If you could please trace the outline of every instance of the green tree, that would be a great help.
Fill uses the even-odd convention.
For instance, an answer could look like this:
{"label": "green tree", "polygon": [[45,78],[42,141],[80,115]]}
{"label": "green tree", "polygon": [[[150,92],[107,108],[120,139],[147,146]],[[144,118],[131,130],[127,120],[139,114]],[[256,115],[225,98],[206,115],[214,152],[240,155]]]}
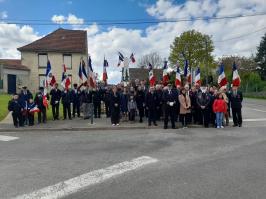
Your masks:
{"label": "green tree", "polygon": [[206,76],[212,73],[212,68],[216,67],[215,66],[214,58],[212,54],[212,53],[214,49],[213,41],[212,41],[210,36],[208,35],[203,34],[194,30],[190,30],[190,31],[183,32],[179,37],[177,36],[174,40],[174,41],[170,47],[170,55],[169,59],[171,64],[175,65],[177,61],[179,62],[182,67],[185,60],[186,58],[189,62],[189,66],[193,69],[195,69],[195,67],[200,66],[202,70],[206,71]]}
{"label": "green tree", "polygon": [[258,69],[260,75],[263,80],[266,80],[266,32],[264,36],[263,36],[259,46],[257,48],[257,53],[255,59],[255,60],[259,67],[259,71]]}

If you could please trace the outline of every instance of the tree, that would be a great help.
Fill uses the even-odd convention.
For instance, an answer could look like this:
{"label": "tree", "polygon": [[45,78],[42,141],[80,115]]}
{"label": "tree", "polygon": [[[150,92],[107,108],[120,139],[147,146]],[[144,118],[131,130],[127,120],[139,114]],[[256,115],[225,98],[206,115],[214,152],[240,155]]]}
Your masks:
{"label": "tree", "polygon": [[258,71],[260,75],[263,80],[266,80],[266,32],[264,36],[263,36],[259,46],[257,48],[257,53],[255,58],[256,64],[257,62],[259,69],[258,67]]}
{"label": "tree", "polygon": [[199,66],[203,69],[205,68],[206,74],[205,73],[206,76],[212,73],[211,68],[215,68],[214,59],[212,53],[214,49],[213,41],[212,41],[210,36],[208,35],[203,34],[194,30],[190,30],[190,31],[183,32],[180,36],[175,37],[173,44],[170,47],[170,56],[169,58],[171,65],[175,65],[177,61],[179,62],[181,66],[182,66],[186,58],[188,60],[189,64],[189,66],[193,69]]}
{"label": "tree", "polygon": [[158,52],[152,52],[154,53],[147,54],[141,57],[138,63],[138,67],[142,68],[146,68],[150,62],[154,68],[162,68],[162,59]]}

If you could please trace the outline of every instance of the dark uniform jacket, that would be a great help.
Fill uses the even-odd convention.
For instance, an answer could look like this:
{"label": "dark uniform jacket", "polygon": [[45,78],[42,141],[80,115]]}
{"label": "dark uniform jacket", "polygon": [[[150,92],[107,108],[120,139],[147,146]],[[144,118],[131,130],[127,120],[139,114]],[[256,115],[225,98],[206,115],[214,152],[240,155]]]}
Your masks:
{"label": "dark uniform jacket", "polygon": [[32,93],[28,90],[27,89],[26,93],[24,93],[23,89],[19,95],[19,101],[23,108],[26,108],[26,103],[29,103],[29,99],[32,99],[33,97]]}
{"label": "dark uniform jacket", "polygon": [[197,103],[199,107],[201,106],[205,106],[205,108],[210,108],[211,98],[210,94],[208,93],[199,92],[197,98]]}
{"label": "dark uniform jacket", "polygon": [[81,99],[82,103],[92,103],[93,101],[93,95],[92,91],[88,91],[84,90],[81,92]]}
{"label": "dark uniform jacket", "polygon": [[[113,94],[112,93],[110,100],[111,98],[110,103],[110,109],[113,110],[120,110],[120,107],[121,97],[119,93],[117,93],[116,96]],[[117,106],[114,105],[117,104]]]}
{"label": "dark uniform jacket", "polygon": [[61,98],[62,104],[69,104],[73,101],[72,100],[71,92],[70,91],[64,92],[66,91],[62,92],[61,97],[62,95],[62,100]]}
{"label": "dark uniform jacket", "polygon": [[145,95],[144,91],[140,90],[142,91],[137,91],[136,96],[136,102],[138,109],[142,107],[145,107],[143,106],[145,102]]}
{"label": "dark uniform jacket", "polygon": [[71,90],[72,103],[73,102],[75,104],[80,104],[81,94],[80,90],[78,89],[75,89]]}
{"label": "dark uniform jacket", "polygon": [[238,91],[237,91],[235,96],[234,92],[231,92],[229,95],[229,99],[231,106],[231,108],[242,108],[242,104],[243,98],[242,92]]}
{"label": "dark uniform jacket", "polygon": [[[42,110],[46,108],[44,105],[43,100],[44,94],[42,92],[38,92],[37,94],[36,92],[35,100],[34,98],[35,103],[40,110]],[[49,100],[49,96],[47,93],[46,98],[47,96],[47,100]]]}
{"label": "dark uniform jacket", "polygon": [[57,104],[56,103],[56,100],[58,104],[59,103],[61,98],[61,90],[57,89],[56,91],[56,89],[52,89],[50,92],[51,98],[50,104],[53,105]]}
{"label": "dark uniform jacket", "polygon": [[100,104],[102,99],[102,92],[99,90],[95,90],[97,91],[93,91],[93,103],[96,104]]}
{"label": "dark uniform jacket", "polygon": [[146,101],[145,99],[146,103],[146,107],[151,110],[152,109],[156,109],[156,107],[158,104],[158,97],[156,93],[154,91],[153,95],[151,92],[148,92],[146,96]]}
{"label": "dark uniform jacket", "polygon": [[8,104],[8,109],[9,111],[13,111],[13,114],[18,114],[22,111],[21,110],[23,107],[19,101],[20,100],[16,100],[12,99],[14,100],[10,100]]}

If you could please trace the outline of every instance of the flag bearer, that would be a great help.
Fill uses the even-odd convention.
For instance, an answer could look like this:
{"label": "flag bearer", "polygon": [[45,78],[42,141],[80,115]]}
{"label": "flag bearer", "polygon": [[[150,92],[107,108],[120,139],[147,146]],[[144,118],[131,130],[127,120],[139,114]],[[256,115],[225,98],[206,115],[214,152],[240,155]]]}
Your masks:
{"label": "flag bearer", "polygon": [[155,94],[155,90],[154,87],[150,87],[149,91],[146,96],[146,107],[148,111],[148,125],[151,126],[151,122],[153,122],[154,126],[157,126],[156,119],[156,106],[158,103],[158,98],[156,92]]}
{"label": "flag bearer", "polygon": [[242,125],[242,103],[243,99],[242,92],[238,91],[238,87],[237,86],[233,86],[232,89],[232,91],[229,96],[232,112],[234,125],[233,125],[234,127],[238,126],[241,127]]}
{"label": "flag bearer", "polygon": [[80,106],[81,94],[80,89],[79,89],[77,84],[76,83],[72,86],[74,86],[74,88],[71,92],[73,107],[72,115],[74,119],[77,112],[77,117],[80,117]]}
{"label": "flag bearer", "polygon": [[42,123],[40,122],[46,123],[47,121],[46,108],[47,110],[48,104],[47,100],[49,100],[49,96],[48,95],[46,96],[44,91],[44,87],[39,87],[39,91],[37,92],[35,97],[34,100],[35,104],[36,104],[40,111],[39,113],[38,111],[38,123]]}
{"label": "flag bearer", "polygon": [[61,101],[63,105],[63,116],[65,121],[67,117],[67,114],[70,121],[72,119],[71,116],[71,110],[70,106],[72,101],[71,94],[69,90],[70,89],[65,89],[63,93],[62,92],[62,97]]}

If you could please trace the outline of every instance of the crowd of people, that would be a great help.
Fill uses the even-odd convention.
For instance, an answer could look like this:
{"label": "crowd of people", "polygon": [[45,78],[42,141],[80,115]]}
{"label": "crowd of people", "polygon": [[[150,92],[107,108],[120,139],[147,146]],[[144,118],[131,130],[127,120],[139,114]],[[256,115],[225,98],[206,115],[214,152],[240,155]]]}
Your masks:
{"label": "crowd of people", "polygon": [[169,84],[165,86],[158,84],[152,87],[148,87],[144,81],[137,81],[128,85],[120,84],[113,86],[96,86],[96,88],[90,88],[85,85],[81,86],[74,84],[72,89],[68,89],[60,90],[56,83],[49,93],[46,93],[44,88],[41,86],[35,96],[24,86],[19,94],[14,94],[12,100],[9,101],[8,108],[12,113],[14,125],[16,127],[28,125],[30,126],[34,125],[34,114],[37,113],[38,123],[47,123],[47,110],[49,101],[52,108],[53,120],[59,120],[59,107],[61,103],[63,107],[63,119],[71,119],[77,116],[86,119],[92,117],[101,119],[103,111],[107,118],[111,118],[111,125],[117,126],[122,122],[128,122],[132,123],[137,122],[143,123],[145,119],[150,127],[153,123],[156,127],[159,121],[163,121],[163,127],[167,130],[169,121],[173,129],[179,127],[186,128],[191,124],[195,124],[202,125],[206,128],[210,127],[221,128],[229,125],[229,118],[232,114],[233,120],[233,126],[242,127],[242,115],[241,110],[243,97],[241,92],[234,86],[229,89],[225,86],[220,88],[213,86],[201,86],[197,84],[190,87],[187,83],[184,87],[179,87]]}

